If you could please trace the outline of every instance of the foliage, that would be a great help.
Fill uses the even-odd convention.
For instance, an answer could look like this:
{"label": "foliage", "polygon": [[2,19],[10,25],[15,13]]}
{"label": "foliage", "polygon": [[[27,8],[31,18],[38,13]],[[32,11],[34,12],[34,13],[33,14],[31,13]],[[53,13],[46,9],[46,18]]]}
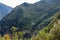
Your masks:
{"label": "foliage", "polygon": [[[1,32],[4,33],[4,36],[0,37],[0,40],[2,38],[2,40],[60,40],[60,19],[59,18],[60,18],[60,16],[58,17],[59,14],[60,14],[60,7],[59,7],[60,5],[59,4],[60,2],[56,2],[54,3],[52,2],[52,4],[50,3],[47,4],[47,2],[45,3],[45,1],[38,2],[32,5],[25,3],[24,4],[20,5],[13,9],[11,13],[8,15],[6,17],[2,19],[1,23],[2,22],[2,25],[1,26],[2,29],[1,29],[2,31]],[[12,31],[12,33],[9,33],[10,31]],[[28,35],[25,34],[30,33]],[[47,5],[50,5],[50,6],[47,6]],[[34,33],[34,32],[37,32],[37,33]],[[31,38],[29,38],[29,35]],[[56,4],[58,4],[57,6]],[[47,26],[46,28],[45,26]],[[55,3],[57,3],[55,4]],[[26,5],[28,5],[26,6]],[[42,28],[44,28],[42,29]],[[27,31],[27,30],[29,30]],[[26,36],[28,36],[26,37]],[[27,7],[28,6],[28,7]],[[50,23],[50,24],[49,24]],[[48,24],[49,24],[49,25]],[[48,26],[47,26],[48,25]],[[45,27],[45,28],[44,27]],[[8,30],[8,31],[7,31]],[[7,32],[6,31],[7,31]],[[8,31],[9,31],[9,32]],[[32,36],[31,36],[32,35]]]}
{"label": "foliage", "polygon": [[[48,26],[39,31],[39,32],[35,39],[33,37],[32,39],[36,40],[34,39],[39,40],[60,40],[60,20],[57,15],[57,18],[54,22],[53,20],[53,24],[51,20],[51,22]],[[47,31],[48,31],[48,32],[47,33]]]}
{"label": "foliage", "polygon": [[[56,0],[58,1],[54,3],[53,2],[49,3],[51,2],[48,3],[47,1],[40,1],[34,4],[24,3],[14,8],[9,15],[8,15],[1,20],[2,24],[1,22],[2,26],[1,24],[2,30],[1,28],[2,32],[6,32],[7,29],[9,29],[13,26],[15,26],[21,30],[32,30],[30,29],[34,30],[37,29],[41,29],[48,25],[53,18],[54,15],[59,14],[55,12],[58,12],[60,9],[60,4],[59,6],[60,2],[60,1]],[[5,31],[5,29],[3,28],[7,27]],[[38,28],[38,26],[39,26],[39,27]]]}

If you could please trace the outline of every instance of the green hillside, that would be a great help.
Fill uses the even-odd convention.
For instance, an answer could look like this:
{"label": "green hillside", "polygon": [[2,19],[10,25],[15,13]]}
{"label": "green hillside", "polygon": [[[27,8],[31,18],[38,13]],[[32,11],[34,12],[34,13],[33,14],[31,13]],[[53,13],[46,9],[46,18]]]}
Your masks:
{"label": "green hillside", "polygon": [[43,28],[49,24],[53,17],[56,13],[56,12],[60,10],[60,1],[58,0],[56,1],[48,0],[52,2],[47,3],[49,2],[47,1],[41,0],[43,1],[40,1],[34,4],[24,3],[16,7],[12,10],[10,14],[9,14],[1,20],[1,29],[2,33],[1,31],[2,34],[8,32],[10,33],[11,32],[10,27],[11,29],[13,25],[14,26],[20,29],[18,29],[19,31],[30,30],[32,32],[34,32],[34,30],[39,30]]}
{"label": "green hillside", "polygon": [[10,13],[11,14],[9,14],[3,18],[0,22],[0,35],[1,33],[0,37],[1,35],[0,39],[3,40],[60,40],[60,0],[42,0],[38,2],[33,4],[26,3],[26,2],[22,4],[15,7]]}
{"label": "green hillside", "polygon": [[60,11],[56,13],[59,13],[59,14],[54,16],[53,18],[54,18],[47,27],[46,27],[41,30],[40,30],[35,39],[32,37],[32,40],[60,40],[60,15]]}

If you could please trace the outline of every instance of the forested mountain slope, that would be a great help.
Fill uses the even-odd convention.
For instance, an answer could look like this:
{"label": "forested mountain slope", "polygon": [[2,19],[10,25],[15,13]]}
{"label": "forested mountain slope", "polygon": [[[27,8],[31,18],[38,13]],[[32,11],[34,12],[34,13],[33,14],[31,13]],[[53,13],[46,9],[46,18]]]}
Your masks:
{"label": "forested mountain slope", "polygon": [[1,30],[2,34],[6,32],[10,32],[10,28],[12,28],[12,26],[17,27],[19,31],[22,31],[29,30],[33,32],[35,31],[33,30],[39,30],[43,28],[48,25],[53,18],[54,15],[59,14],[55,12],[58,12],[60,9],[60,0],[43,0],[41,1],[40,1],[34,4],[24,3],[16,7],[12,10],[10,14],[9,14],[1,20]]}
{"label": "forested mountain slope", "polygon": [[31,40],[60,40],[60,16],[60,11],[56,13],[59,13],[58,15],[55,15],[49,25],[38,32],[38,34],[35,38],[33,37],[32,36]]}

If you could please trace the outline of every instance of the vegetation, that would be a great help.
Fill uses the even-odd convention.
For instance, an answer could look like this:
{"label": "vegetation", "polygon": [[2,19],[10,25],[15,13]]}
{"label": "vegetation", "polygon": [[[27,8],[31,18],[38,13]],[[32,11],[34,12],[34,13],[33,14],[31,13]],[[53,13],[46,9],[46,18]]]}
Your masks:
{"label": "vegetation", "polygon": [[34,4],[23,3],[23,4],[18,6],[12,10],[10,14],[5,17],[1,20],[1,29],[0,34],[1,32],[0,39],[3,40],[60,40],[60,1],[58,0],[56,1],[52,0],[54,1],[51,0],[51,3],[48,3],[48,1],[45,1],[43,0]]}
{"label": "vegetation", "polygon": [[[12,31],[12,35],[11,34],[5,33],[4,36],[2,36],[0,35],[0,39],[2,39],[2,40],[60,40],[60,11],[56,13],[58,13],[59,14],[54,16],[54,18],[47,27],[43,28],[42,30],[38,31],[37,35],[35,35],[31,33],[30,35],[30,34],[24,31],[17,31],[19,29],[14,26],[12,26],[11,31]],[[32,35],[31,34],[32,34]]]}
{"label": "vegetation", "polygon": [[[51,23],[46,27],[41,30],[40,30],[35,39],[33,37],[32,40],[60,40],[60,16],[57,17],[56,15],[54,20],[53,18],[53,22],[52,20]],[[60,11],[59,14],[57,15],[60,15]]]}
{"label": "vegetation", "polygon": [[[24,3],[16,7],[11,11],[10,14],[9,14],[1,20],[1,28],[3,33],[4,32],[7,31],[9,29],[10,30],[11,27],[14,26],[20,29],[20,30],[31,30],[32,29],[32,30],[35,30],[37,28],[37,29],[41,29],[48,25],[53,17],[56,14],[56,12],[60,10],[60,1],[57,0],[57,1],[52,2],[52,0],[51,0],[51,3],[50,2],[48,3],[48,1],[44,1],[45,0],[40,1],[34,4]],[[38,25],[40,26],[38,27]],[[2,28],[5,28],[5,29]],[[57,13],[58,14],[58,13]],[[6,28],[7,27],[7,28]],[[6,30],[5,30],[6,29]]]}

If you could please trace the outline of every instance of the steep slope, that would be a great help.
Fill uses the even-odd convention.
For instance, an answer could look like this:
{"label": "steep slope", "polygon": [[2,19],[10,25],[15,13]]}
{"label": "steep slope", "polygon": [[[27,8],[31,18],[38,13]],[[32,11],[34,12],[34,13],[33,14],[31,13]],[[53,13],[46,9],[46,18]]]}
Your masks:
{"label": "steep slope", "polygon": [[11,7],[7,6],[4,4],[0,3],[0,20],[8,14],[12,9]]}
{"label": "steep slope", "polygon": [[49,25],[41,30],[39,32],[35,39],[32,38],[32,40],[60,40],[60,11],[56,12],[59,14],[55,15]]}
{"label": "steep slope", "polygon": [[16,7],[11,11],[11,13],[4,18],[2,19],[1,24],[2,29],[2,33],[8,31],[6,30],[10,30],[11,27],[14,26],[18,28],[19,28],[20,31],[23,30],[21,31],[26,30],[31,30],[32,31],[36,29],[36,30],[40,29],[39,30],[48,25],[52,19],[53,16],[59,13],[55,13],[58,12],[60,9],[60,1],[58,0],[56,1],[48,0],[52,2],[45,1],[43,0],[34,4],[23,3],[23,4]]}

